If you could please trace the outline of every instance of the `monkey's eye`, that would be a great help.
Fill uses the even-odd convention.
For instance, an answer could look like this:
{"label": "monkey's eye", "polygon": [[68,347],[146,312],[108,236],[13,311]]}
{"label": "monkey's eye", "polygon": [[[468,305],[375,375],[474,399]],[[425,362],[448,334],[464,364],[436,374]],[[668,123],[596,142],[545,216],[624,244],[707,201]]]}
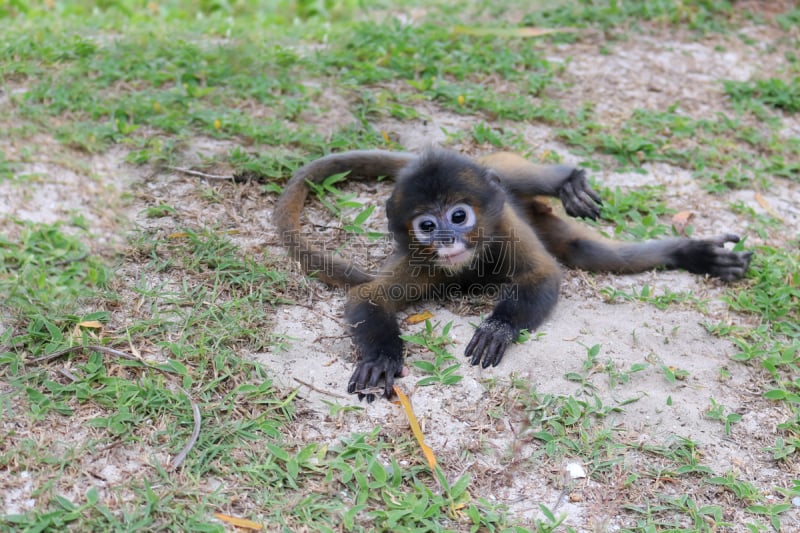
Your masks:
{"label": "monkey's eye", "polygon": [[421,215],[414,218],[412,222],[413,228],[418,240],[425,242],[432,240],[433,234],[437,227],[437,222],[434,216],[428,215]]}
{"label": "monkey's eye", "polygon": [[421,231],[426,232],[424,233],[429,233],[435,230],[436,226],[435,222],[428,220],[424,220],[426,221],[421,222],[419,227]]}
{"label": "monkey's eye", "polygon": [[472,227],[475,225],[476,216],[473,209],[469,206],[465,204],[457,204],[450,208],[447,213],[447,219],[453,224],[457,226]]}

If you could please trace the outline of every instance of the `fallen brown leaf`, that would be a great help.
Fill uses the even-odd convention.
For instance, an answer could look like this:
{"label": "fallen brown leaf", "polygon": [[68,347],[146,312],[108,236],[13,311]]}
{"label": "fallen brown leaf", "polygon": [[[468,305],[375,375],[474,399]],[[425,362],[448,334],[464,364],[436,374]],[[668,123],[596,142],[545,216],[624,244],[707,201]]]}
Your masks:
{"label": "fallen brown leaf", "polygon": [[408,398],[402,390],[394,384],[393,389],[404,409],[412,431],[422,450],[427,462],[431,469],[436,469],[437,461],[432,449],[425,444],[423,434],[410,402]]}
{"label": "fallen brown leaf", "polygon": [[769,215],[778,220],[783,221],[783,219],[773,208],[770,203],[765,199],[761,193],[757,192],[755,194],[755,199],[757,202]]}
{"label": "fallen brown leaf", "polygon": [[686,231],[690,221],[694,217],[694,213],[690,211],[682,211],[675,214],[672,218],[672,225],[678,235],[687,236]]}
{"label": "fallen brown leaf", "polygon": [[433,318],[433,314],[429,311],[423,311],[422,313],[414,314],[409,316],[406,321],[409,324],[416,324],[432,318]]}
{"label": "fallen brown leaf", "polygon": [[260,530],[264,527],[260,524],[247,519],[236,517],[231,516],[219,513],[215,513],[214,516],[220,520],[240,528],[248,529],[253,530]]}

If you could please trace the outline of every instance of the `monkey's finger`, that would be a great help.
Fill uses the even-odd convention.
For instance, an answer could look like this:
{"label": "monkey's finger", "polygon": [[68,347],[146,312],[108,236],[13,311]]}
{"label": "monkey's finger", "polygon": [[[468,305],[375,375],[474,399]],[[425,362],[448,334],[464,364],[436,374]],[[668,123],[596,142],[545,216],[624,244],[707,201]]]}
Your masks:
{"label": "monkey's finger", "polygon": [[359,364],[350,379],[347,390],[349,394],[357,393],[359,401],[366,398],[368,403],[374,399],[374,395],[370,394],[365,394],[360,392],[367,388],[367,374],[369,370],[368,366],[363,364]]}
{"label": "monkey's finger", "polygon": [[573,217],[581,217],[596,220],[600,215],[600,208],[593,204],[565,204],[565,209],[568,214]]}
{"label": "monkey's finger", "polygon": [[401,362],[389,362],[384,370],[385,375],[384,396],[387,399],[391,399],[394,393],[394,384],[395,378],[403,377],[404,368]]}
{"label": "monkey's finger", "polygon": [[361,388],[357,383],[357,379],[356,377],[358,370],[357,370],[350,379],[349,384],[348,382],[347,392],[351,394],[355,393],[355,392]]}
{"label": "monkey's finger", "polygon": [[471,358],[470,365],[476,365],[480,363],[483,354],[485,350],[486,336],[479,330],[474,334],[465,351],[465,355],[469,358]]}
{"label": "monkey's finger", "polygon": [[391,399],[393,392],[394,381],[394,377],[387,374],[385,379],[384,396],[387,399]]}
{"label": "monkey's finger", "polygon": [[727,233],[716,237],[711,241],[722,247],[725,243],[736,243],[741,240],[739,236],[731,233]]}
{"label": "monkey's finger", "polygon": [[584,216],[593,220],[599,217],[601,212],[600,208],[585,191],[580,191],[580,198],[583,203]]}
{"label": "monkey's finger", "polygon": [[741,279],[745,275],[746,269],[729,269],[721,271],[718,271],[712,274],[713,275],[723,281],[728,282],[736,281]]}
{"label": "monkey's finger", "polygon": [[375,364],[371,364],[368,368],[367,373],[366,386],[371,388],[373,387],[377,387],[384,372],[382,366]]}
{"label": "monkey's finger", "polygon": [[603,205],[603,203],[602,199],[596,191],[589,186],[588,181],[585,185],[584,191],[591,197],[591,198],[595,203],[599,205]]}
{"label": "monkey's finger", "polygon": [[494,355],[496,348],[496,340],[490,337],[485,348],[481,363],[482,368],[488,368],[492,363]]}
{"label": "monkey's finger", "polygon": [[475,345],[477,342],[476,335],[475,333],[468,343],[464,353],[466,357],[470,358]]}
{"label": "monkey's finger", "polygon": [[471,357],[470,364],[474,366],[480,364],[483,353],[483,350],[482,345],[480,349],[478,349],[474,350]]}
{"label": "monkey's finger", "polygon": [[491,366],[495,367],[499,364],[505,352],[507,344],[504,340],[495,338],[490,344],[488,348],[486,356],[485,356],[482,364],[483,368],[487,368]]}
{"label": "monkey's finger", "polygon": [[728,270],[716,273],[713,275],[723,281],[728,282],[736,281],[740,279],[744,276],[744,270],[740,269],[735,270]]}
{"label": "monkey's finger", "polygon": [[568,183],[574,190],[573,194],[580,194],[581,196],[588,197],[589,201],[586,203],[594,203],[602,205],[602,200],[598,193],[591,187],[583,172],[581,172],[579,179],[572,180]]}
{"label": "monkey's finger", "polygon": [[382,377],[384,381],[384,392],[383,396],[390,399],[394,378],[394,372],[391,372],[386,368],[382,366],[376,366],[373,370],[370,381],[372,387],[373,386],[378,387]]}
{"label": "monkey's finger", "polygon": [[718,266],[732,266],[749,264],[751,257],[752,259],[753,252],[732,252],[722,249],[716,255],[713,260],[714,264]]}
{"label": "monkey's finger", "polygon": [[491,342],[488,348],[487,347],[487,352],[483,359],[482,364],[482,368],[486,369],[490,366],[497,366],[495,360],[497,353],[497,340]]}
{"label": "monkey's finger", "polygon": [[566,182],[561,190],[560,196],[565,209],[570,216],[577,217],[583,217],[595,219],[600,215],[600,209],[595,198],[599,199],[591,188],[579,188],[571,182]]}

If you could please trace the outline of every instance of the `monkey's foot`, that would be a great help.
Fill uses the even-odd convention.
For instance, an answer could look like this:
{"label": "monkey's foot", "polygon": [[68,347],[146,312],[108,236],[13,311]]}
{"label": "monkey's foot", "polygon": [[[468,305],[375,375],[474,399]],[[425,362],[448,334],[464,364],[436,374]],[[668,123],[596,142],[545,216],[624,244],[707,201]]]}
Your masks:
{"label": "monkey's foot", "polygon": [[694,273],[707,274],[725,281],[733,281],[743,278],[750,264],[753,255],[753,251],[737,252],[725,248],[725,243],[735,243],[740,241],[739,236],[734,234],[725,234],[712,239],[689,241],[689,245],[678,251],[678,261],[680,267]]}

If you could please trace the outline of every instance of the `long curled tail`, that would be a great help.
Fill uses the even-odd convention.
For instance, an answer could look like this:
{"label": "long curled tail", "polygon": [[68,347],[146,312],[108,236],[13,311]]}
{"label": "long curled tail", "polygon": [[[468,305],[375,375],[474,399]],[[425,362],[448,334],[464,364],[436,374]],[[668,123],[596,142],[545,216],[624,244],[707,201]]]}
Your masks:
{"label": "long curled tail", "polygon": [[330,252],[315,248],[309,240],[301,234],[300,219],[304,204],[309,191],[308,182],[319,184],[330,176],[349,171],[349,178],[362,179],[374,179],[382,176],[394,178],[402,168],[418,157],[409,153],[380,150],[357,150],[328,155],[311,162],[300,168],[287,183],[274,208],[272,220],[284,245],[293,259],[300,262],[305,273],[315,273],[323,282],[336,286],[351,286],[365,283],[374,279],[373,275],[360,269],[348,261],[334,257]]}

